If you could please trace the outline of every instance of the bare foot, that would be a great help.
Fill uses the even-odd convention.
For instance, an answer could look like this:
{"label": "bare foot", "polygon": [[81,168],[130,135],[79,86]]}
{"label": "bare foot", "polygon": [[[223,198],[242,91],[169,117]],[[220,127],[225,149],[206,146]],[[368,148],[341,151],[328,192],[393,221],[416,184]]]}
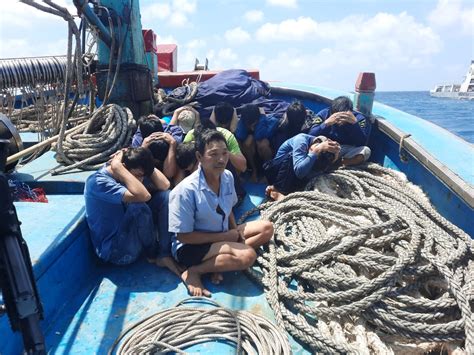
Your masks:
{"label": "bare foot", "polygon": [[266,187],[265,194],[269,197],[276,201],[278,201],[284,198],[286,196],[280,192],[272,185]]}
{"label": "bare foot", "polygon": [[223,274],[221,273],[216,272],[211,275],[211,282],[216,285],[221,284],[219,283],[223,281]]}
{"label": "bare foot", "polygon": [[189,269],[184,271],[181,275],[181,279],[183,280],[187,287],[188,291],[191,296],[202,296],[211,297],[211,292],[204,288],[199,274],[191,272],[190,273]]}
{"label": "bare foot", "polygon": [[168,268],[168,269],[179,277],[181,277],[182,273],[185,270],[178,264],[177,264],[173,258],[169,256],[165,256],[167,257],[156,258],[154,262],[157,266],[164,267]]}

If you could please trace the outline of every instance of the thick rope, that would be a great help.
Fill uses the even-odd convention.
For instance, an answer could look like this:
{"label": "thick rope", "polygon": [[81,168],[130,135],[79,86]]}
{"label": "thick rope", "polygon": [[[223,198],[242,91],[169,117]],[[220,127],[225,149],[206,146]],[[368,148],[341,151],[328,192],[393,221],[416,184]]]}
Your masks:
{"label": "thick rope", "polygon": [[166,94],[165,90],[161,89],[154,93],[154,100],[158,103],[157,105],[162,107],[162,114],[172,116],[173,112],[178,108],[182,106],[186,105],[192,102],[196,96],[198,91],[198,83],[185,81],[182,86],[177,88],[170,93]]}
{"label": "thick rope", "polygon": [[[109,354],[113,353],[120,342],[116,354],[142,354],[168,352],[184,353],[185,349],[197,344],[220,341],[236,345],[236,354],[275,354],[290,355],[291,351],[287,337],[281,330],[264,317],[247,311],[236,311],[225,308],[210,299],[194,297],[179,302],[175,307],[161,311],[135,324],[121,334],[110,349]],[[214,307],[212,308],[202,307],[198,308],[184,306],[187,303],[196,301],[203,302]]]}
{"label": "thick rope", "polygon": [[111,155],[121,148],[127,146],[136,127],[131,111],[127,108],[122,108],[115,104],[109,104],[98,109],[94,113],[85,129],[81,132],[74,132],[68,135],[59,138],[59,142],[62,142],[64,155],[56,157],[59,162],[68,166],[56,169],[51,172],[53,175],[63,173],[78,168],[85,170],[96,170],[105,162],[109,159]]}
{"label": "thick rope", "polygon": [[259,256],[257,262],[259,268],[249,270],[250,275],[263,286],[269,303],[274,311],[278,325],[316,351],[350,353],[380,352],[382,348],[394,351],[409,351],[409,346],[445,346],[458,347],[463,345],[468,353],[474,353],[473,303],[474,297],[473,281],[474,269],[471,240],[468,235],[438,214],[423,195],[392,171],[370,163],[365,168],[340,169],[316,178],[307,186],[307,191],[294,193],[277,202],[268,202],[258,206],[263,218],[272,221],[275,229],[274,238]]}

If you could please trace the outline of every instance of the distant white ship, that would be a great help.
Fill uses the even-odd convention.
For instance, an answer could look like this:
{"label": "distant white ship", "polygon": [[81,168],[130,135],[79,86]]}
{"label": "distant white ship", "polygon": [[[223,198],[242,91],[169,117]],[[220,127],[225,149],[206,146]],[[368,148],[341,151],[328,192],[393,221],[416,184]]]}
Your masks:
{"label": "distant white ship", "polygon": [[430,95],[434,97],[438,97],[460,99],[469,99],[474,100],[474,60],[471,60],[471,64],[467,73],[465,79],[462,84],[438,85],[432,90],[430,90]]}

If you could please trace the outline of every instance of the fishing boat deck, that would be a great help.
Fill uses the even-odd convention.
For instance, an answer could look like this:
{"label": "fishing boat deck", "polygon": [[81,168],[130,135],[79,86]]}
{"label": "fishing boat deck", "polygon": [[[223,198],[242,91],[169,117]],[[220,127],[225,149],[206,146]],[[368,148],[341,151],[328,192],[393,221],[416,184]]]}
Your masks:
{"label": "fishing boat deck", "polygon": [[[102,353],[107,351],[121,331],[137,321],[159,311],[173,306],[187,296],[186,288],[176,276],[143,260],[126,267],[118,267],[102,263],[93,252],[87,226],[84,219],[84,200],[82,194],[85,180],[92,172],[74,171],[64,175],[53,176],[48,172],[59,165],[55,160],[51,151],[20,168],[13,178],[26,182],[31,187],[43,187],[49,200],[48,204],[19,202],[15,203],[22,226],[22,233],[29,246],[37,283],[45,311],[45,319],[42,324],[45,332],[47,346],[51,353]],[[427,172],[426,160],[410,158],[409,164],[400,160],[399,143],[395,140],[387,139],[386,134],[377,129],[373,131],[369,144],[372,150],[371,160],[384,166],[403,171],[410,181],[421,186],[439,212],[473,236],[473,229],[471,221],[472,208],[435,175]],[[411,133],[413,139],[439,161],[444,167],[448,168],[472,188],[473,179],[472,164],[474,146],[463,141],[453,146],[453,135],[414,116],[406,114],[376,103],[373,113],[383,115],[404,133]],[[223,284],[215,286],[205,279],[205,284],[213,293],[213,299],[222,305],[234,309],[243,309],[258,313],[272,320],[273,314],[262,290],[242,273],[226,273]],[[0,333],[7,335],[0,337],[0,350],[6,354],[21,353],[20,333],[13,334],[9,329],[7,317],[1,317],[0,322]],[[249,194],[236,212],[237,218],[244,212],[261,202],[264,194],[264,185],[247,183],[245,187]],[[344,93],[328,89],[282,84],[283,87],[319,94],[332,98]],[[233,348],[224,344],[212,344],[190,350],[195,352],[220,353],[234,352]],[[303,104],[316,111],[324,105],[320,102],[312,102],[312,98],[302,97]],[[296,353],[305,353],[309,351],[291,339],[292,350]]]}
{"label": "fishing boat deck", "polygon": [[[85,212],[82,191],[85,180],[92,172],[77,172],[53,177],[48,171],[57,165],[52,152],[49,152],[22,168],[12,177],[22,181],[33,187],[42,186],[46,192],[48,203],[15,202],[24,238],[28,244],[38,286],[46,317],[43,323],[47,347],[52,354],[75,353],[106,353],[120,333],[132,324],[157,312],[171,307],[188,296],[186,288],[180,279],[166,269],[150,264],[143,259],[129,266],[119,267],[101,262],[94,254],[84,216]],[[219,285],[213,285],[208,278],[203,281],[213,295],[213,300],[226,307],[236,310],[247,310],[273,320],[273,313],[266,300],[262,289],[241,272],[231,272],[224,275],[224,281]],[[237,218],[262,201],[265,185],[247,183],[245,187],[249,194],[235,212]],[[235,348],[225,343],[213,343],[190,348],[194,352],[217,353],[235,353]],[[12,341],[20,335],[16,334],[6,337],[11,340],[0,346],[7,353],[16,353],[18,342]],[[291,339],[292,350],[296,353],[307,353],[301,345]],[[0,328],[8,327],[6,317],[0,320]]]}

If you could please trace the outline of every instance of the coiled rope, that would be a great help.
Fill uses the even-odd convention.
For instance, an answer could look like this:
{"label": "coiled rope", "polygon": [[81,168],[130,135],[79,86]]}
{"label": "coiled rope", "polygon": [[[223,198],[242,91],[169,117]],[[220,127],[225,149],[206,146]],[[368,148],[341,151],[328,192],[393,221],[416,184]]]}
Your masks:
{"label": "coiled rope", "polygon": [[127,146],[136,127],[132,112],[127,108],[122,108],[115,104],[110,104],[102,107],[95,111],[90,120],[83,131],[79,132],[73,132],[67,135],[64,135],[65,130],[61,130],[62,136],[59,137],[56,149],[58,162],[68,165],[51,171],[52,175],[63,173],[78,168],[85,170],[96,170],[105,162],[109,160],[110,156],[122,147]]}
{"label": "coiled rope", "polygon": [[38,85],[53,84],[64,81],[64,73],[66,66],[67,59],[66,56],[51,56],[47,57],[25,58],[0,59],[0,90],[30,86],[34,87]]}
{"label": "coiled rope", "polygon": [[453,347],[464,345],[467,353],[474,353],[473,303],[474,299],[472,241],[468,235],[438,214],[423,195],[417,194],[412,186],[392,171],[370,163],[364,168],[340,169],[316,178],[307,187],[308,191],[294,193],[277,202],[264,203],[258,207],[264,219],[272,220],[275,229],[274,238],[257,259],[258,269],[249,270],[250,275],[263,286],[268,301],[275,313],[277,324],[315,351],[349,353],[392,352],[414,351],[413,346],[423,346],[428,350],[441,344]]}
{"label": "coiled rope", "polygon": [[[278,328],[264,317],[245,311],[235,311],[221,306],[217,303],[209,299],[197,297],[192,297],[179,302],[175,307],[161,311],[137,323],[126,330],[120,335],[109,350],[109,354],[113,353],[118,344],[120,344],[116,354],[156,353],[172,351],[178,353],[183,353],[186,348],[200,343],[220,341],[235,344],[237,354],[245,353],[250,354],[279,354],[286,355],[292,353],[286,335]],[[202,308],[184,306],[187,303],[197,301],[203,302],[215,308]]]}
{"label": "coiled rope", "polygon": [[164,89],[158,89],[154,94],[154,100],[159,103],[154,107],[161,107],[161,113],[164,115],[172,116],[175,109],[188,104],[193,101],[197,94],[198,90],[198,82],[189,82],[189,80],[185,80],[182,84],[182,86],[175,89],[171,93],[167,94]]}

